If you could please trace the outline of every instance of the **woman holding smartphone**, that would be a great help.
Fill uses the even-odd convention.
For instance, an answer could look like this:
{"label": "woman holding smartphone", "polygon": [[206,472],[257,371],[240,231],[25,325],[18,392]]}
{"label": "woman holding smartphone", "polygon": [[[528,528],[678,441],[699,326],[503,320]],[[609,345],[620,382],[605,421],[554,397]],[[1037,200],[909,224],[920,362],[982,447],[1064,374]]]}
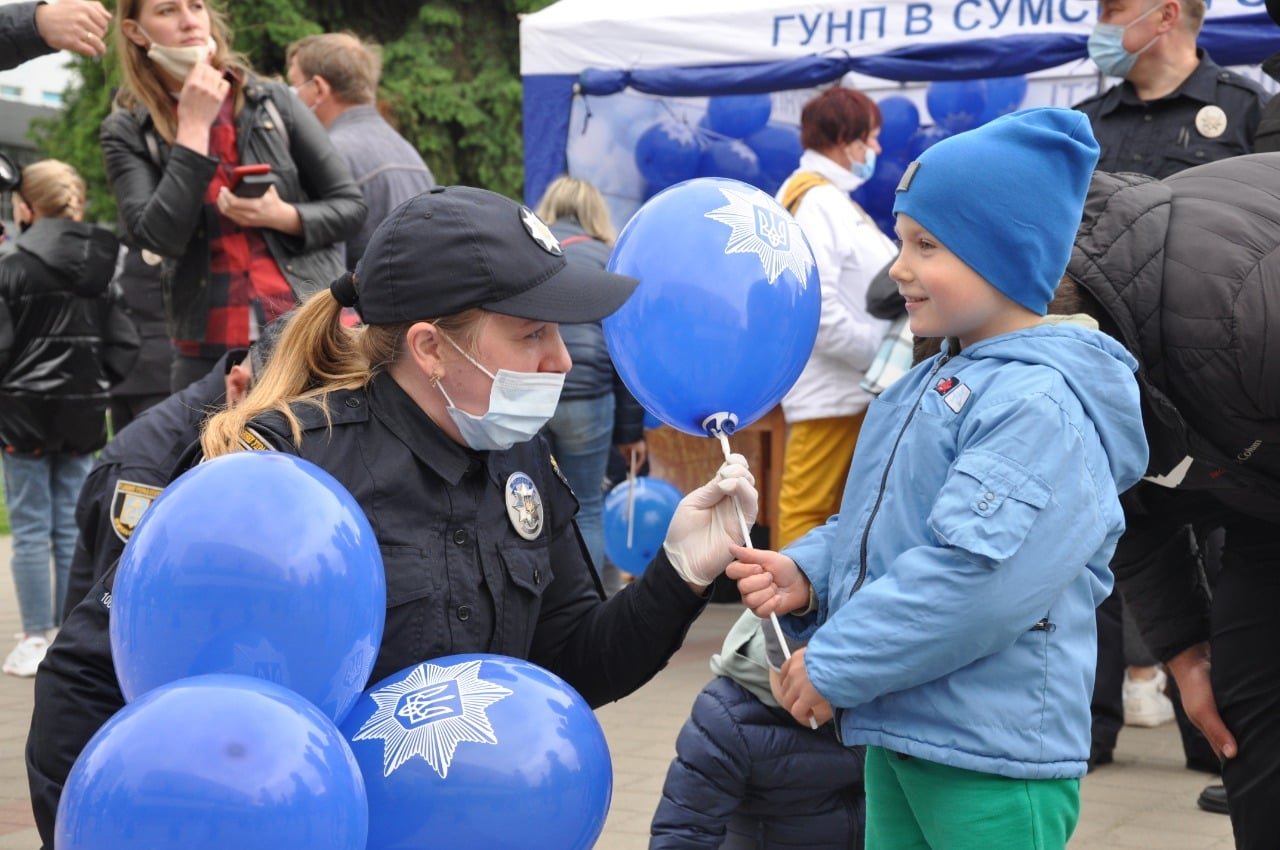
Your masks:
{"label": "woman holding smartphone", "polygon": [[177,391],[208,372],[226,350],[249,345],[261,327],[343,273],[340,243],[357,232],[366,214],[361,195],[320,124],[283,85],[257,78],[244,59],[231,51],[231,36],[219,13],[202,0],[119,0],[115,38],[124,78],[112,113],[104,120],[100,134],[110,183],[130,239],[143,248],[147,261],[162,262],[167,319],[177,352],[171,375],[171,390]]}

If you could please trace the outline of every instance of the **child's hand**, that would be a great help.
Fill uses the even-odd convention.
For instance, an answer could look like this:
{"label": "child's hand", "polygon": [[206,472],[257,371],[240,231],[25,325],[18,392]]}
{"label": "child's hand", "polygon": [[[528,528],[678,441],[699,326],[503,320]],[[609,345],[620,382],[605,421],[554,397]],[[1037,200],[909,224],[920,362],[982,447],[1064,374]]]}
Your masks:
{"label": "child's hand", "polygon": [[[804,726],[819,727],[833,718],[833,710],[831,704],[819,693],[809,680],[805,663],[805,647],[796,650],[782,666],[779,700],[782,707],[791,713],[796,722]],[[811,718],[816,724],[811,724]]]}
{"label": "child's hand", "polygon": [[729,550],[735,559],[725,571],[726,575],[737,582],[739,592],[745,605],[761,618],[766,618],[773,614],[784,614],[808,609],[810,583],[791,558],[769,550],[759,550],[731,544]]}

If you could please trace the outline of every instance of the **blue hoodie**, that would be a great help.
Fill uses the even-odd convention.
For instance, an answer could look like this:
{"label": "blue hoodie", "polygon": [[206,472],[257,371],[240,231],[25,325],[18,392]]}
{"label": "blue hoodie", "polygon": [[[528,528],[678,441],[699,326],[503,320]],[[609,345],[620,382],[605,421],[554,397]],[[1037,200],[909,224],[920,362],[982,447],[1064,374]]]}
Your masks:
{"label": "blue hoodie", "polygon": [[811,581],[820,607],[806,616],[785,618],[792,634],[809,640],[806,667],[813,685],[838,708],[843,742],[875,745],[950,766],[1017,778],[1070,778],[1085,774],[1090,741],[1090,703],[1096,658],[1095,607],[1110,593],[1113,582],[1108,563],[1125,525],[1117,494],[1137,482],[1148,461],[1132,357],[1110,337],[1081,327],[1044,325],[980,341],[952,357],[947,350],[920,364],[873,402],[861,433],[839,515],[786,549]]}

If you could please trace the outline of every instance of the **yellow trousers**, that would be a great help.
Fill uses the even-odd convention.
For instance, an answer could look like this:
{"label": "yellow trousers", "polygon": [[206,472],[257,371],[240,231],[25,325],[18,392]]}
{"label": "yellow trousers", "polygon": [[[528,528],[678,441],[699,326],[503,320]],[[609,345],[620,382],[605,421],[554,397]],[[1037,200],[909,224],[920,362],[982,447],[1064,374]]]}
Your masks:
{"label": "yellow trousers", "polygon": [[866,411],[855,416],[822,418],[790,424],[786,442],[783,472],[779,498],[778,549],[791,543],[838,512],[854,449]]}

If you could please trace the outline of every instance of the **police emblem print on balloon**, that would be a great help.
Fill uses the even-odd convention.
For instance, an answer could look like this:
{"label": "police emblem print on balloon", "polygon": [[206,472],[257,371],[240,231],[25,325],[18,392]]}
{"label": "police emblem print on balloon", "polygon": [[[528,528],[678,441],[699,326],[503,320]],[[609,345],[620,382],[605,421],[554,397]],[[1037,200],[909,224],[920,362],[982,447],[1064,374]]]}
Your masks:
{"label": "police emblem print on balloon", "polygon": [[790,270],[798,280],[802,290],[806,285],[807,272],[815,264],[812,255],[799,236],[799,226],[791,216],[783,214],[781,210],[760,203],[760,199],[770,200],[759,189],[752,192],[721,188],[728,205],[707,212],[706,217],[729,226],[731,231],[725,250],[725,254],[754,253],[759,257],[769,283],[773,285],[784,270]]}
{"label": "police emblem print on balloon", "polygon": [[490,705],[512,694],[511,690],[479,677],[481,661],[475,660],[445,667],[424,662],[403,679],[368,693],[378,707],[351,740],[381,740],[383,744],[383,776],[389,776],[411,758],[417,756],[426,761],[442,779],[446,779],[456,750],[463,743],[496,745],[500,742],[485,711]]}

